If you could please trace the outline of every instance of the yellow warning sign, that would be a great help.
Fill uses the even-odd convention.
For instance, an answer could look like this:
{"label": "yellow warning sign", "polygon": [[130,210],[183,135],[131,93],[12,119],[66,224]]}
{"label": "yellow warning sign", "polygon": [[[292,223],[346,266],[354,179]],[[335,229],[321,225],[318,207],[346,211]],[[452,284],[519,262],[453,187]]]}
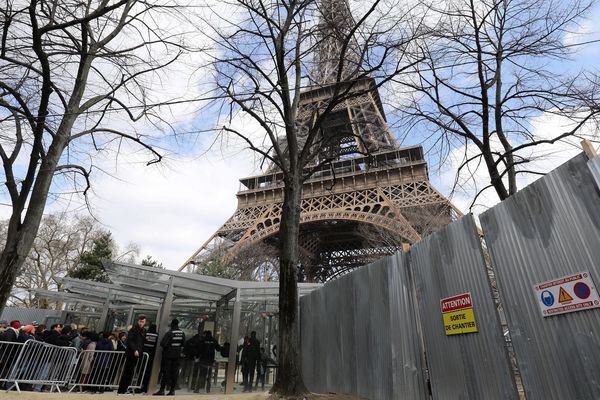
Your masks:
{"label": "yellow warning sign", "polygon": [[460,334],[478,332],[477,326],[474,313],[473,308],[469,308],[461,310],[443,313],[444,326],[446,335]]}
{"label": "yellow warning sign", "polygon": [[559,293],[559,300],[557,300],[561,303],[566,302],[573,301],[573,299],[563,287],[561,285]]}

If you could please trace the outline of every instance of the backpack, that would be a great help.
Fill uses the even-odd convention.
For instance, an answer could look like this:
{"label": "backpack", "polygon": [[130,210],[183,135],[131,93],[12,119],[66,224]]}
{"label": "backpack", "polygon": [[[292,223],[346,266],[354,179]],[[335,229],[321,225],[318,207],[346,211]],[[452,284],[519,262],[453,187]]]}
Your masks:
{"label": "backpack", "polygon": [[197,356],[198,356],[198,351],[200,343],[200,339],[201,339],[199,334],[197,334],[185,342],[183,349],[183,354],[184,354],[186,358],[193,358]]}
{"label": "backpack", "polygon": [[220,353],[220,354],[222,357],[227,358],[229,357],[230,345],[229,341],[228,343],[227,341],[226,344],[225,342],[221,348]]}

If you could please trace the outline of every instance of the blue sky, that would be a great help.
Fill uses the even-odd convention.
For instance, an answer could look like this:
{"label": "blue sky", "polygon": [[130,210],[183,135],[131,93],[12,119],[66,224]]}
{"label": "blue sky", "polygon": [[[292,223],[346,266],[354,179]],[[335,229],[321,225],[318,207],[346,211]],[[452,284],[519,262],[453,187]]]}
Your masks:
{"label": "blue sky", "polygon": [[[235,194],[239,189],[239,179],[258,173],[258,159],[237,140],[229,139],[209,147],[215,136],[209,132],[195,133],[212,125],[215,109],[198,109],[202,104],[189,104],[172,108],[167,117],[177,128],[179,136],[159,139],[158,143],[167,155],[164,163],[146,167],[147,158],[133,148],[125,147],[117,164],[111,156],[100,157],[95,161],[110,173],[96,173],[90,198],[94,215],[112,232],[115,239],[122,246],[131,241],[141,245],[141,259],[147,254],[164,263],[167,268],[176,269],[217,229],[233,214],[237,205]],[[430,178],[435,187],[447,196],[452,185],[457,164],[451,161],[439,169],[437,160],[426,143],[424,145],[430,166]],[[200,95],[205,88],[189,86],[190,79],[175,70],[161,86],[174,98],[187,98]],[[597,63],[600,58],[600,43],[594,43],[583,47],[573,63],[555,67],[573,69],[590,66],[597,69]],[[547,149],[553,155],[539,164],[540,169],[549,171],[580,151],[575,146],[566,144]],[[81,199],[76,196],[62,197],[57,201],[50,201],[47,212],[65,209],[84,212]],[[587,40],[600,39],[597,22],[600,18],[600,7],[596,7],[582,28],[590,34]],[[549,134],[560,129],[562,122],[552,118],[541,117],[532,122],[540,132]],[[466,211],[473,193],[468,187],[464,192],[454,194],[453,200],[458,207]],[[248,132],[259,132],[256,123],[247,118],[238,118],[233,122],[241,129]],[[481,206],[474,209],[476,213],[498,201],[492,194],[481,199]],[[405,144],[421,143],[419,132],[415,131]],[[0,216],[8,217],[9,207],[1,206]],[[210,77],[199,77],[203,82]]]}

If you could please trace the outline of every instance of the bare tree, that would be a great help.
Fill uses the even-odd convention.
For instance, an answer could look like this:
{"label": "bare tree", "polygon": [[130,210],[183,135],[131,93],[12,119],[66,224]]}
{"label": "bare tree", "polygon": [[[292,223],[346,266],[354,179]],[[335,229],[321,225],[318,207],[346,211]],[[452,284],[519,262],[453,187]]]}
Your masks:
{"label": "bare tree", "polygon": [[[217,85],[217,94],[224,97],[221,125],[223,133],[234,135],[271,164],[271,171],[281,171],[283,178],[283,202],[279,238],[279,318],[280,340],[279,353],[280,369],[273,391],[280,395],[298,395],[306,392],[300,369],[297,278],[299,263],[299,245],[300,205],[303,183],[314,171],[340,156],[339,137],[325,136],[323,124],[337,106],[365,94],[357,89],[368,80],[371,84],[369,91],[406,69],[404,54],[407,44],[415,36],[412,27],[403,24],[402,3],[379,1],[368,2],[353,20],[347,0],[236,0],[222,2],[226,13],[217,10],[206,17],[206,23],[212,27],[206,33],[215,39],[213,66]],[[235,119],[242,115],[250,116],[261,128],[257,135],[236,128]],[[321,101],[306,104],[301,101],[302,91],[323,89]],[[366,143],[367,137],[360,137],[362,151],[366,153],[374,143]]]}
{"label": "bare tree", "polygon": [[[465,150],[457,175],[457,183],[471,178],[481,164],[489,177],[489,185],[480,191],[492,188],[502,200],[518,191],[517,174],[539,174],[544,172],[533,170],[529,163],[539,155],[539,146],[585,134],[586,124],[597,117],[600,110],[598,103],[598,79],[588,72],[567,70],[564,66],[578,46],[571,41],[581,40],[576,31],[594,2],[586,0],[560,1],[536,0],[452,0],[433,4],[429,21],[433,21],[429,29],[432,34],[418,44],[418,53],[424,60],[415,67],[412,75],[401,82],[414,91],[411,100],[405,110],[406,122],[423,134],[425,125],[431,129],[431,140],[440,152],[442,159],[457,148]],[[532,125],[534,118],[554,115],[563,117],[572,124],[556,135],[541,135],[535,132]]]}
{"label": "bare tree", "polygon": [[239,273],[239,278],[243,280],[266,281],[278,281],[279,262],[278,257],[278,251],[275,246],[261,241],[257,241],[242,247],[235,255],[229,264]]}
{"label": "bare tree", "polygon": [[[83,252],[90,250],[93,241],[102,231],[97,222],[90,217],[78,217],[72,218],[62,213],[49,215],[43,218],[36,238],[25,262],[20,269],[10,297],[9,302],[18,306],[46,308],[50,306],[47,300],[38,298],[30,289],[61,290],[61,279],[75,266]],[[56,308],[61,308],[59,303]]]}
{"label": "bare tree", "polygon": [[5,184],[12,211],[0,260],[0,307],[5,304],[18,271],[25,261],[36,236],[49,194],[66,189],[85,195],[90,186],[90,175],[99,167],[93,163],[95,153],[101,155],[110,151],[118,151],[127,146],[138,146],[150,155],[149,164],[160,161],[161,157],[148,140],[148,132],[137,132],[134,128],[136,122],[144,121],[157,127],[163,123],[150,89],[151,81],[161,79],[160,71],[177,61],[188,49],[178,35],[176,22],[190,13],[185,7],[172,1],[138,0],[90,0],[82,1],[60,0],[6,0],[0,11],[2,20],[0,38],[0,152],[5,178]]}
{"label": "bare tree", "polygon": [[239,249],[232,258],[228,252],[232,245],[226,241],[217,241],[210,246],[201,256],[196,258],[193,263],[194,267],[194,272],[203,275],[233,279],[261,281],[278,281],[278,250],[272,245],[259,241],[248,244]]}

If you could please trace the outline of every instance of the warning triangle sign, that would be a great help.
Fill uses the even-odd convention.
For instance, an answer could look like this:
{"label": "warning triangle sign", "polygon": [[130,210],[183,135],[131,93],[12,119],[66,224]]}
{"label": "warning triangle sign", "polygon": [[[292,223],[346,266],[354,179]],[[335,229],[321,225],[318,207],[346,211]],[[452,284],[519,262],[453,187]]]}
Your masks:
{"label": "warning triangle sign", "polygon": [[559,299],[558,301],[561,303],[571,301],[573,301],[573,299],[562,286],[561,288],[560,286]]}

